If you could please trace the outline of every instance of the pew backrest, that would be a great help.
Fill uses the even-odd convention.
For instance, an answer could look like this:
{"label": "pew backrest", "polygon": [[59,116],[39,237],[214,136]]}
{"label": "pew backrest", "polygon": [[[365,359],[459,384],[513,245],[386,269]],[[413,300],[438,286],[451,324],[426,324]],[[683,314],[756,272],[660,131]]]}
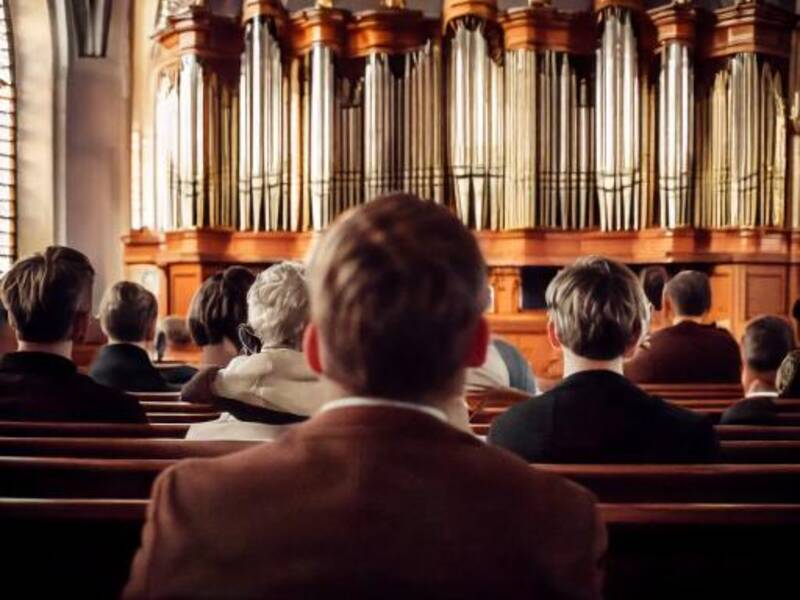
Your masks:
{"label": "pew backrest", "polygon": [[130,438],[64,438],[42,437],[0,437],[0,456],[82,458],[125,459],[175,459],[195,457],[212,457],[231,453],[252,447],[258,442],[215,440],[208,441],[175,439]]}
{"label": "pew backrest", "polygon": [[5,437],[143,437],[170,438],[184,438],[188,429],[189,424],[156,423],[148,425],[142,424],[92,423],[52,422],[0,421],[0,436]]}

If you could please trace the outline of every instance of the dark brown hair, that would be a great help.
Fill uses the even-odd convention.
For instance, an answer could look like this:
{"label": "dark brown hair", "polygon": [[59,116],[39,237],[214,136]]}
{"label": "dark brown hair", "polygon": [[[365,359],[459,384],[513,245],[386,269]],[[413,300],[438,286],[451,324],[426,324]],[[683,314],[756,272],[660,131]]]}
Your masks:
{"label": "dark brown hair", "polygon": [[325,370],[327,375],[354,394],[413,401],[424,395],[447,390],[459,373],[487,300],[486,267],[475,239],[454,215],[444,207],[406,194],[394,194],[374,200],[347,214],[324,235],[315,251],[309,270],[312,321],[317,325],[325,350]]}
{"label": "dark brown hair", "polygon": [[253,273],[244,267],[233,266],[208,278],[197,291],[192,300],[187,321],[191,335],[197,346],[203,346],[222,343],[226,338],[238,349],[242,348],[238,333],[239,326],[247,321],[247,292],[255,280]]}
{"label": "dark brown hair", "polygon": [[145,341],[149,330],[155,322],[158,310],[157,301],[154,295],[141,285],[133,282],[123,281],[116,284],[107,290],[101,302],[100,313],[100,322],[105,333],[112,339],[125,342],[140,342]]}
{"label": "dark brown hair", "polygon": [[94,278],[94,270],[86,255],[69,247],[51,246],[43,252],[18,261],[3,278],[0,293],[3,303],[9,314],[9,321],[21,341],[44,343],[60,342],[69,339],[76,316],[81,313],[87,314],[91,312],[91,290]]}
{"label": "dark brown hair", "polygon": [[756,372],[765,373],[776,371],[787,354],[795,348],[793,329],[787,320],[778,316],[766,315],[753,320],[746,326],[742,340],[743,359],[749,368]]}
{"label": "dark brown hair", "polygon": [[660,311],[662,307],[663,293],[665,286],[669,279],[668,273],[665,267],[658,265],[645,267],[639,274],[639,279],[647,297],[654,309]]}

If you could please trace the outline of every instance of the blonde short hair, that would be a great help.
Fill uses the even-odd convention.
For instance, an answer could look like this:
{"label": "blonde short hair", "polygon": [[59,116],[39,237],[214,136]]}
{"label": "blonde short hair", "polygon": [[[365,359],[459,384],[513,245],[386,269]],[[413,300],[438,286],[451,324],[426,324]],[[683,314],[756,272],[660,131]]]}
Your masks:
{"label": "blonde short hair", "polygon": [[100,307],[100,321],[102,329],[110,339],[125,342],[141,342],[146,340],[149,331],[155,322],[158,310],[156,298],[152,293],[138,283],[123,281],[117,283],[108,289],[102,299]]}
{"label": "blonde short hair", "polygon": [[607,258],[591,256],[580,259],[573,264],[561,270],[551,282],[546,291],[548,314],[555,327],[559,339],[563,345],[579,356],[595,360],[609,360],[622,356],[628,347],[639,342],[649,327],[650,311],[649,302],[636,276],[627,266]]}
{"label": "blonde short hair", "polygon": [[317,325],[324,349],[326,375],[354,394],[413,401],[425,394],[450,390],[459,373],[487,301],[486,267],[475,238],[450,211],[443,207],[408,194],[395,194],[374,200],[352,211],[333,225],[320,241],[310,262],[309,275],[312,321]]}
{"label": "blonde short hair", "polygon": [[778,369],[775,382],[777,391],[781,398],[800,399],[800,350],[793,350],[784,358]]}
{"label": "blonde short hair", "polygon": [[69,247],[51,246],[43,252],[18,261],[3,277],[0,292],[3,303],[9,314],[9,322],[20,340],[29,342],[48,343],[64,341],[70,337],[75,318],[81,313],[86,314],[91,313],[91,290],[94,279],[94,270],[86,255]]}
{"label": "blonde short hair", "polygon": [[309,298],[305,278],[305,267],[300,263],[287,261],[273,265],[259,274],[247,293],[248,315],[248,323],[254,334],[260,339],[263,347],[287,346],[298,349],[301,347],[303,334],[309,319]]}

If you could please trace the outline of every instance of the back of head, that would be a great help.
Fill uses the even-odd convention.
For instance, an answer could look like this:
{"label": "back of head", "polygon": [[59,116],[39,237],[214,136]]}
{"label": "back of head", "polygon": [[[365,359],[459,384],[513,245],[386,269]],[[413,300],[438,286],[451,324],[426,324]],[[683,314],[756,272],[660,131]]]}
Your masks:
{"label": "back of head", "polygon": [[780,398],[800,399],[800,350],[793,350],[784,359],[778,369],[775,384]]}
{"label": "back of head", "polygon": [[87,257],[79,251],[67,247],[51,246],[43,252],[18,261],[4,276],[0,290],[2,301],[9,314],[9,321],[21,341],[37,343],[51,343],[64,341],[72,338],[74,321],[79,314],[91,313],[91,290],[94,278],[94,271]]}
{"label": "back of head", "polygon": [[299,350],[302,345],[302,337],[309,318],[309,299],[305,276],[305,266],[296,262],[283,262],[274,265],[260,273],[247,294],[248,312],[248,324],[260,341],[263,347],[285,346]]}
{"label": "back of head", "polygon": [[790,324],[784,318],[768,315],[754,319],[746,326],[742,341],[743,360],[748,368],[757,373],[770,373],[776,371],[788,353],[794,349],[794,333]]}
{"label": "back of head", "polygon": [[191,303],[188,318],[189,330],[197,346],[204,346],[223,343],[226,338],[239,349],[240,346],[238,327],[247,320],[247,293],[256,277],[245,267],[234,266],[212,276],[204,282],[194,296]]}
{"label": "back of head", "polygon": [[413,401],[426,394],[449,393],[459,374],[487,302],[486,266],[475,239],[456,217],[443,207],[406,194],[396,194],[377,199],[357,209],[336,223],[321,240],[313,256],[309,271],[312,319],[318,329],[325,352],[325,374],[353,394]]}
{"label": "back of head", "polygon": [[180,316],[171,315],[164,318],[159,325],[158,329],[160,333],[163,332],[166,343],[170,346],[186,346],[192,344],[192,340],[186,319]]}
{"label": "back of head", "polygon": [[645,268],[640,272],[639,279],[646,295],[650,303],[654,309],[660,311],[662,308],[662,303],[664,287],[669,279],[667,270],[662,266],[650,266]]}
{"label": "back of head", "polygon": [[665,285],[665,293],[669,300],[676,315],[680,317],[700,317],[709,311],[711,304],[711,290],[709,278],[705,273],[690,270],[680,272]]}
{"label": "back of head", "polygon": [[133,282],[123,281],[116,284],[107,290],[101,302],[100,313],[100,320],[103,330],[110,339],[117,341],[134,343],[146,341],[151,334],[158,312],[157,301],[154,295],[141,285]]}
{"label": "back of head", "polygon": [[601,257],[586,257],[561,270],[551,282],[546,291],[546,301],[549,315],[561,344],[578,356],[594,360],[611,360],[622,356],[628,348],[637,344],[647,330],[650,316],[648,300],[634,273],[626,265]]}

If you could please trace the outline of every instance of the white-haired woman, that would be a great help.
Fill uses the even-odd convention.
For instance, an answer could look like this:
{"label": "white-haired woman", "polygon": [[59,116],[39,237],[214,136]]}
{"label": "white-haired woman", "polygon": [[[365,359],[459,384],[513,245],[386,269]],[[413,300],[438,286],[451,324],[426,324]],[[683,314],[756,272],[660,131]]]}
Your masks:
{"label": "white-haired woman", "polygon": [[186,438],[195,439],[272,439],[289,425],[309,417],[320,407],[323,398],[316,375],[309,369],[301,349],[303,333],[309,318],[309,301],[303,264],[294,262],[283,262],[272,266],[259,274],[247,295],[248,324],[240,332],[243,344],[252,354],[235,358],[224,369],[209,369],[193,379],[184,389],[182,397],[185,401],[214,403],[227,410],[218,420],[191,426]]}

